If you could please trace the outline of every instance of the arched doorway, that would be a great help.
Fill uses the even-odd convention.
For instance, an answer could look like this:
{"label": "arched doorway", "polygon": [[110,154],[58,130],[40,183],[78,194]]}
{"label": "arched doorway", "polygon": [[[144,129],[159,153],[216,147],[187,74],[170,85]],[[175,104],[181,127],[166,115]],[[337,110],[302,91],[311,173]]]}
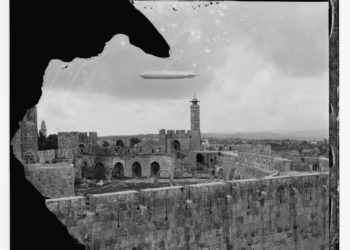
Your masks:
{"label": "arched doorway", "polygon": [[155,177],[159,175],[160,170],[160,166],[158,162],[153,162],[150,167],[150,173],[151,177]]}
{"label": "arched doorway", "polygon": [[106,179],[105,172],[105,168],[103,164],[102,163],[98,163],[95,165],[94,172],[94,179],[98,180],[105,179]]}
{"label": "arched doorway", "polygon": [[115,164],[113,169],[112,172],[112,176],[113,178],[124,177],[124,167],[122,163],[119,162]]}
{"label": "arched doorway", "polygon": [[180,142],[178,140],[174,140],[171,145],[172,147],[171,146],[172,149],[173,154],[174,153],[178,151],[180,151]]}
{"label": "arched doorway", "polygon": [[204,156],[202,154],[198,153],[196,156],[196,159],[197,163],[204,163]]}
{"label": "arched doorway", "polygon": [[87,162],[84,161],[81,166],[81,174],[82,178],[88,178],[88,169]]}
{"label": "arched doorway", "polygon": [[134,162],[132,165],[132,177],[141,177],[141,166],[139,162]]}

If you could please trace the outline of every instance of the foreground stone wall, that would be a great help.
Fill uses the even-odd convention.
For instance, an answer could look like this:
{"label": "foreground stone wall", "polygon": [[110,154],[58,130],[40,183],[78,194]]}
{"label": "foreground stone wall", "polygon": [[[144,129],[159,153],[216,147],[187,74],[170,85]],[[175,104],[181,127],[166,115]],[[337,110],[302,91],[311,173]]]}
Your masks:
{"label": "foreground stone wall", "polygon": [[57,163],[55,164],[33,164],[25,166],[25,173],[26,177],[36,188],[42,195],[50,198],[65,197],[74,195],[74,171],[73,164],[69,163]]}
{"label": "foreground stone wall", "polygon": [[87,249],[219,249],[327,249],[329,233],[328,216],[328,174],[320,173],[294,177],[275,177],[258,180],[246,180],[210,183],[165,188],[151,189],[94,195],[87,197],[75,197],[47,200],[46,205],[68,228],[69,232],[85,245]]}

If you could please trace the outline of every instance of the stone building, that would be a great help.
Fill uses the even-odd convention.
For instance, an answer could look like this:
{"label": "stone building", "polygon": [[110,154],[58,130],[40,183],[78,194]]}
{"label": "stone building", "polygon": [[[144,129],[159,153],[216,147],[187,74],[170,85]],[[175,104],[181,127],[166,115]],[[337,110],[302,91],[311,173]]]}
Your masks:
{"label": "stone building", "polygon": [[61,150],[67,149],[74,150],[74,149],[81,153],[92,153],[96,151],[97,141],[97,132],[88,132],[90,133],[84,132],[59,132],[58,135],[58,149]]}

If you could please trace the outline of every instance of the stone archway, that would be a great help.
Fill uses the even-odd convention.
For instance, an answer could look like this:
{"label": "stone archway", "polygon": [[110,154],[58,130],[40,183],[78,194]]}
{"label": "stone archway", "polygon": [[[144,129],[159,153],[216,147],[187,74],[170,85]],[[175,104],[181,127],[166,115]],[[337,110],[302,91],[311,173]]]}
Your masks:
{"label": "stone archway", "polygon": [[96,164],[94,170],[94,179],[99,180],[103,179],[102,180],[106,179],[105,170],[105,168],[103,164],[99,162],[99,163]]}
{"label": "stone archway", "polygon": [[122,163],[121,162],[117,162],[114,166],[114,167],[112,171],[112,176],[113,178],[124,177],[124,167]]}
{"label": "stone archway", "polygon": [[139,162],[134,162],[132,165],[132,177],[141,177],[142,175],[142,171],[141,166]]}
{"label": "stone archway", "polygon": [[204,164],[204,156],[200,153],[199,152],[196,156],[196,159],[197,163],[200,163]]}
{"label": "stone archway", "polygon": [[159,176],[160,170],[160,166],[158,162],[154,161],[154,163],[153,161],[150,167],[150,175],[151,177],[155,177]]}
{"label": "stone archway", "polygon": [[174,140],[173,142],[172,140],[171,147],[173,153],[180,151],[181,147],[180,142],[178,140]]}

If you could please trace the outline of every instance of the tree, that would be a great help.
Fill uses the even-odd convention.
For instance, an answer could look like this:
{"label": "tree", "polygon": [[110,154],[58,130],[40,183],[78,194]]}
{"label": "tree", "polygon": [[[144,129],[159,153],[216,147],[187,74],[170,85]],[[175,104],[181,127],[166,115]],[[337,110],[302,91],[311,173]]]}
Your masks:
{"label": "tree", "polygon": [[133,146],[141,141],[139,138],[131,138],[130,141],[130,147],[134,147]]}
{"label": "tree", "polygon": [[45,146],[46,137],[40,132],[39,131],[38,144],[38,150],[44,150]]}
{"label": "tree", "polygon": [[117,140],[115,145],[120,147],[124,147],[125,146],[123,141],[119,139],[120,140]]}
{"label": "tree", "polygon": [[44,150],[57,149],[58,149],[58,136],[56,134],[52,134],[48,136],[45,141]]}
{"label": "tree", "polygon": [[102,144],[103,147],[109,147],[110,145],[110,143],[109,142],[104,140]]}

